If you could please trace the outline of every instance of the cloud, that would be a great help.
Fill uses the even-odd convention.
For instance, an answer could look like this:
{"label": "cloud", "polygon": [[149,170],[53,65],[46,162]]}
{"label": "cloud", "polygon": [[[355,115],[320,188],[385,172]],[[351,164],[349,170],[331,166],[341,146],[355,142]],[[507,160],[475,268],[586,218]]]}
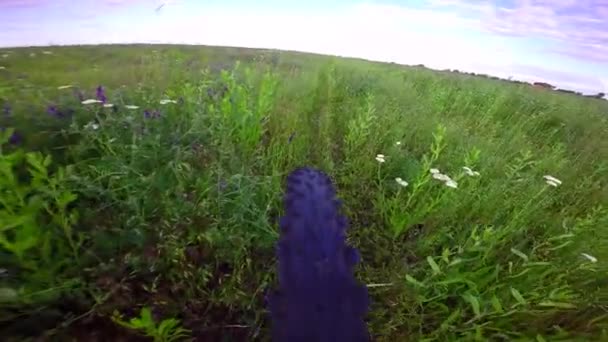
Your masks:
{"label": "cloud", "polygon": [[496,34],[515,37],[538,38],[549,40],[560,47],[555,49],[549,49],[550,52],[592,61],[608,63],[608,55],[606,48],[608,44],[608,0],[516,0],[511,4],[506,4],[502,1],[498,2],[481,4],[475,1],[453,0],[433,0],[428,3],[432,6],[455,9],[463,16],[477,15],[483,29]]}

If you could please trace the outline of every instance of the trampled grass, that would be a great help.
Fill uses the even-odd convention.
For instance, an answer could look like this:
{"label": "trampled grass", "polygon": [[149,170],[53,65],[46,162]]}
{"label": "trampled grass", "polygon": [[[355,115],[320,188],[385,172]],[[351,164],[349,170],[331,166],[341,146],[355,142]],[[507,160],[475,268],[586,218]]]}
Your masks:
{"label": "trampled grass", "polygon": [[[104,46],[35,48],[0,50],[0,86],[2,141],[0,192],[0,328],[10,341],[42,335],[49,339],[114,340],[129,333],[161,341],[194,338],[201,340],[267,340],[270,332],[264,294],[276,284],[275,248],[285,176],[298,166],[314,166],[332,176],[350,222],[349,240],[363,255],[356,276],[368,286],[372,302],[367,323],[376,341],[513,340],[599,340],[608,338],[608,102],[533,89],[505,82],[399,66],[303,54],[229,48],[161,46]],[[113,107],[81,101],[98,99],[97,86]]]}

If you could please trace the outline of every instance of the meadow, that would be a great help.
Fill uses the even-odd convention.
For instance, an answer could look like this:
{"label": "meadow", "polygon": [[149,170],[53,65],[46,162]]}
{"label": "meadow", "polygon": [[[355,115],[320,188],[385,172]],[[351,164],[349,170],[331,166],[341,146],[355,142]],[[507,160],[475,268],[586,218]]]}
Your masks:
{"label": "meadow", "polygon": [[367,324],[375,341],[583,341],[608,340],[608,101],[578,97],[506,82],[421,68],[291,52],[231,48],[155,45],[0,48],[0,334],[9,341],[44,340],[118,341],[138,339],[160,341],[268,341],[270,323],[264,295],[277,284],[275,246],[286,175],[299,166],[310,166],[325,171],[333,180],[349,221],[348,240],[362,255],[355,276],[368,287],[371,303]]}

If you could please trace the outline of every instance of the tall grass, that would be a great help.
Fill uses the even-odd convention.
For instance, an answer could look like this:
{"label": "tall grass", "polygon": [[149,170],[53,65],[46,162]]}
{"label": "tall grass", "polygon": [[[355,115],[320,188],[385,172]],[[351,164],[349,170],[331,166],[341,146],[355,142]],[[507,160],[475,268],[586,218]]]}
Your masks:
{"label": "tall grass", "polygon": [[[229,336],[236,340],[266,340],[269,332],[263,294],[275,283],[274,249],[284,178],[295,167],[305,165],[321,168],[334,178],[352,227],[348,237],[363,255],[358,277],[368,285],[373,304],[367,321],[375,340],[596,340],[608,337],[608,230],[608,106],[606,102],[547,92],[504,82],[391,65],[302,54],[240,49],[160,46],[52,47],[53,55],[41,55],[37,49],[16,49],[0,63],[0,99],[10,110],[2,116],[1,126],[15,128],[24,139],[17,145],[8,144],[10,130],[5,130],[1,157],[0,256],[0,326],[8,338],[93,334],[113,320],[131,326],[116,315],[131,317],[146,313],[145,324],[134,326],[157,338],[169,333],[160,330],[166,320],[179,336],[188,331],[201,340]],[[113,108],[80,104],[74,90],[92,98],[97,85],[104,85]],[[457,183],[456,189],[435,178],[429,169],[437,169]],[[53,103],[66,115],[50,116],[44,109]],[[559,178],[561,185],[553,186],[544,181],[545,174]],[[394,180],[398,177],[410,183],[405,187]],[[480,173],[471,177],[463,166]],[[161,106],[159,99],[176,100]],[[381,164],[375,156],[386,155]],[[144,115],[144,109],[159,115]]]}

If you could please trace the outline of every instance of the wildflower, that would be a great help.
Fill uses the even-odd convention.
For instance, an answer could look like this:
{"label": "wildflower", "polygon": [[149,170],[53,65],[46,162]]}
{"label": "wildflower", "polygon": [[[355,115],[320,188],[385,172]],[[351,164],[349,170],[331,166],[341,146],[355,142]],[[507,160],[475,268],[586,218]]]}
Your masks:
{"label": "wildflower", "polygon": [[543,176],[543,177],[548,185],[550,185],[554,187],[557,187],[562,184],[562,181],[554,177],[549,175],[548,175]]}
{"label": "wildflower", "polygon": [[476,171],[474,171],[470,168],[466,166],[465,165],[462,169],[464,170],[466,174],[473,177],[481,175],[480,174],[480,173]]}
{"label": "wildflower", "polygon": [[140,106],[132,105],[125,105],[124,107],[127,109],[138,109],[139,107]]}
{"label": "wildflower", "polygon": [[449,187],[453,188],[457,188],[458,186],[457,182],[451,179],[450,179],[448,180],[444,183],[444,184]]}
{"label": "wildflower", "polygon": [[0,66],[0,70],[6,70],[6,67],[2,66]]}
{"label": "wildflower", "polygon": [[[22,137],[20,133],[16,131],[13,131],[13,132],[9,138],[8,143],[12,145],[16,145],[20,143],[22,141]],[[0,127],[0,132],[3,132],[7,129],[4,127]]]}
{"label": "wildflower", "polygon": [[92,121],[88,123],[83,127],[87,129],[97,130],[99,127],[100,126],[96,123]]}
{"label": "wildflower", "polygon": [[377,154],[376,158],[375,159],[380,163],[384,163],[385,161],[385,156],[382,154]]}
{"label": "wildflower", "polygon": [[439,170],[435,168],[432,168],[429,170],[431,174],[439,174],[440,172]]}
{"label": "wildflower", "polygon": [[581,253],[581,255],[587,259],[592,263],[595,263],[599,260],[593,256],[586,253]]}
{"label": "wildflower", "polygon": [[400,146],[401,145],[401,141],[397,141],[395,144],[396,146]]}
{"label": "wildflower", "polygon": [[51,55],[54,54],[50,51],[46,51],[46,50],[42,52],[43,54],[47,55]]}
{"label": "wildflower", "polygon": [[31,52],[29,56],[31,57],[35,57],[36,55],[36,54],[32,52],[32,54]]}
{"label": "wildflower", "polygon": [[95,99],[86,99],[88,100],[83,100],[81,103],[85,105],[97,103],[102,103],[102,101]]}
{"label": "wildflower", "polygon": [[10,56],[7,54],[3,54],[2,56],[3,58],[7,58]]}
{"label": "wildflower", "polygon": [[448,176],[440,173],[435,173],[431,175],[433,176],[432,177],[437,180],[441,181],[446,182],[452,179]]}
{"label": "wildflower", "polygon": [[111,108],[115,106],[114,105],[110,103],[107,103],[103,104],[103,107],[107,108]]}
{"label": "wildflower", "polygon": [[149,110],[145,110],[144,113],[144,117],[147,118],[156,118],[160,117],[160,112],[157,110],[155,110],[151,112]]}
{"label": "wildflower", "polygon": [[105,103],[107,99],[104,88],[101,85],[97,87],[96,92],[96,97],[101,103]]}
{"label": "wildflower", "polygon": [[63,113],[54,105],[51,105],[47,107],[47,112],[48,114],[57,118],[63,117]]}
{"label": "wildflower", "polygon": [[369,336],[364,318],[369,308],[369,299],[367,288],[358,283],[353,273],[353,269],[360,259],[358,250],[346,244],[345,238],[347,226],[346,218],[339,213],[339,203],[335,197],[336,192],[329,177],[318,170],[303,167],[291,173],[287,179],[287,189],[284,202],[285,214],[280,221],[280,236],[277,246],[279,289],[268,294],[268,305],[273,323],[272,328],[273,341],[369,341]]}
{"label": "wildflower", "polygon": [[398,177],[394,179],[396,180],[395,181],[400,185],[403,187],[407,187],[409,184],[408,182],[399,177]]}
{"label": "wildflower", "polygon": [[162,99],[161,101],[160,99],[160,104],[163,105],[170,103],[177,103],[177,101],[169,99]]}
{"label": "wildflower", "polygon": [[68,89],[73,87],[73,85],[65,85],[57,87],[58,90]]}

